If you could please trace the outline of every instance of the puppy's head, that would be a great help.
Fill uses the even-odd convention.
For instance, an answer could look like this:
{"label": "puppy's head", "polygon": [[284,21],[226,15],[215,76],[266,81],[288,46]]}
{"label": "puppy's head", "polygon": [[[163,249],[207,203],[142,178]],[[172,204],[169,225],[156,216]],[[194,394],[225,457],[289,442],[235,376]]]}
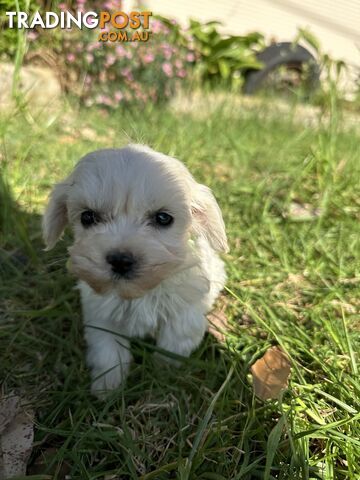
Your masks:
{"label": "puppy's head", "polygon": [[207,187],[197,184],[184,165],[176,159],[163,155],[143,146],[132,145],[118,150],[101,150],[88,154],[80,161],[67,179],[55,186],[43,219],[43,233],[47,249],[51,249],[60,237],[67,223],[71,223],[75,240],[70,250],[72,272],[86,282],[99,294],[112,290],[124,298],[140,297],[168,277],[191,264],[195,260],[188,240],[192,235],[205,237],[216,251],[227,251],[227,244],[225,230],[220,210],[211,192]]}

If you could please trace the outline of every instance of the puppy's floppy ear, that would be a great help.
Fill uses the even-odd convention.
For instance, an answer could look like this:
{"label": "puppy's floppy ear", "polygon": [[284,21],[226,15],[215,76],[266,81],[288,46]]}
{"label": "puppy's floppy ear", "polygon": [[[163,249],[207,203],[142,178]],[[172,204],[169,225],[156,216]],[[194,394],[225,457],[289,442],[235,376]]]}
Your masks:
{"label": "puppy's floppy ear", "polygon": [[207,239],[214,250],[221,252],[228,252],[228,246],[224,223],[221,211],[215,198],[210,189],[204,185],[198,184],[195,187],[195,194],[193,199],[191,208],[193,217],[193,230],[195,234],[203,236]]}
{"label": "puppy's floppy ear", "polygon": [[55,186],[50,196],[49,202],[44,214],[42,224],[43,236],[47,251],[54,247],[61,235],[68,221],[66,201],[67,199],[67,191],[68,183],[62,182]]}

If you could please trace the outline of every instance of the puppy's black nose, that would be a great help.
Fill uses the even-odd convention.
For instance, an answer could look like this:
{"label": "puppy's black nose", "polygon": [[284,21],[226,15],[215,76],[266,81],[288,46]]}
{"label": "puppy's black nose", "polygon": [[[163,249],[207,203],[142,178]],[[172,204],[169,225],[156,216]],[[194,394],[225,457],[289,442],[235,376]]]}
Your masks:
{"label": "puppy's black nose", "polygon": [[106,260],[112,267],[112,271],[122,276],[124,276],[132,271],[135,263],[135,259],[131,253],[112,252],[106,256]]}

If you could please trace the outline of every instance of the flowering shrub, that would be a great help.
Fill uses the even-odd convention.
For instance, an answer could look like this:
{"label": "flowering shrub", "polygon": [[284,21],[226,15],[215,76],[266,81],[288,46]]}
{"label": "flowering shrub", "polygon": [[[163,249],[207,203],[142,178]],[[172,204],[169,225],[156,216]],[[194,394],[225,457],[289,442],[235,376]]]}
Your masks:
{"label": "flowering shrub", "polygon": [[[99,105],[110,107],[116,107],[119,103],[134,104],[150,102],[156,103],[165,101],[172,96],[178,84],[187,77],[190,65],[194,59],[194,54],[183,46],[177,45],[171,30],[161,20],[150,18],[150,37],[148,42],[102,42],[98,40],[100,29],[89,29],[65,31],[61,31],[61,41],[56,48],[57,53],[61,56],[65,66],[64,71],[77,78],[81,85],[79,93],[86,106]],[[115,11],[116,2],[112,0],[99,3],[95,7],[92,1],[91,8],[86,6],[86,0],[77,0],[71,9],[76,11],[101,10]],[[68,5],[64,3],[59,5],[60,10],[68,10]],[[27,36],[31,41],[37,35],[33,33]],[[54,33],[59,35],[59,31]]]}
{"label": "flowering shrub", "polygon": [[[99,41],[100,29],[77,29],[28,32],[27,35],[30,45],[29,53],[41,53],[42,48],[46,51],[50,45],[61,71],[59,76],[66,89],[77,94],[87,106],[102,105],[110,108],[122,104],[157,103],[165,101],[171,97],[178,85],[186,79],[191,71],[192,77],[202,85],[206,82],[212,86],[219,85],[238,89],[242,82],[245,71],[262,67],[255,57],[255,52],[263,47],[263,36],[256,32],[243,36],[222,35],[217,27],[217,22],[209,22],[204,24],[191,20],[188,28],[184,29],[174,21],[161,17],[150,17],[150,36],[148,42],[131,41],[127,42]],[[119,2],[115,0],[74,0],[64,0],[58,6],[60,10],[74,12],[100,11],[104,10],[112,12],[119,10]],[[103,33],[109,33],[110,29],[108,23]],[[29,60],[33,61],[34,56],[28,56]]]}

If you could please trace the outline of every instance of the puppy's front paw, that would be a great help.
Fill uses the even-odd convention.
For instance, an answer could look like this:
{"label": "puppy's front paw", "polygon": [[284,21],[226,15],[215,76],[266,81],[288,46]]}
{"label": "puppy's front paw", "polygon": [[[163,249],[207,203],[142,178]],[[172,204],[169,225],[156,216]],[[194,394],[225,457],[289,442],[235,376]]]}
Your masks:
{"label": "puppy's front paw", "polygon": [[87,354],[87,363],[91,369],[92,383],[91,392],[99,398],[103,398],[106,393],[119,387],[126,377],[129,370],[132,359],[129,342],[123,340],[121,344],[109,333],[93,330],[88,327],[85,331],[86,333],[89,346]]}
{"label": "puppy's front paw", "polygon": [[97,371],[93,371],[92,374],[93,379],[91,389],[92,394],[100,399],[104,399],[111,391],[117,389],[122,384],[126,377],[128,368],[125,371],[118,366],[116,366],[110,370],[105,372]]}

